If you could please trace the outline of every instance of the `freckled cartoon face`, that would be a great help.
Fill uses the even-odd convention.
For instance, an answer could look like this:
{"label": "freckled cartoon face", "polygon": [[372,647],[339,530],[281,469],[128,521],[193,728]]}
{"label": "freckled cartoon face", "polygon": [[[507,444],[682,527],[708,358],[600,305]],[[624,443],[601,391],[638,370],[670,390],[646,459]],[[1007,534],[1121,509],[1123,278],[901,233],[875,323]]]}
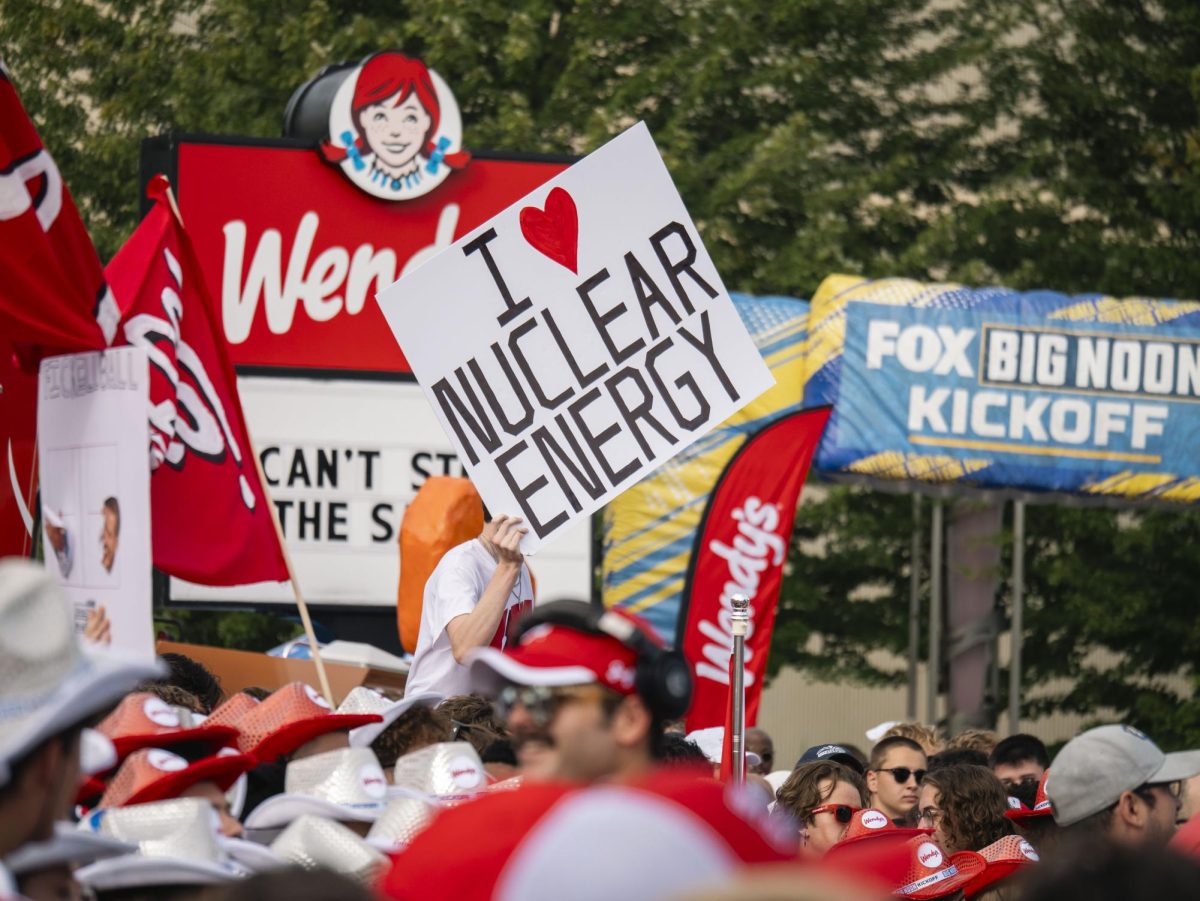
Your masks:
{"label": "freckled cartoon face", "polygon": [[364,138],[381,165],[394,170],[408,168],[425,145],[433,119],[413,91],[400,105],[396,105],[397,94],[380,103],[367,106],[358,115]]}

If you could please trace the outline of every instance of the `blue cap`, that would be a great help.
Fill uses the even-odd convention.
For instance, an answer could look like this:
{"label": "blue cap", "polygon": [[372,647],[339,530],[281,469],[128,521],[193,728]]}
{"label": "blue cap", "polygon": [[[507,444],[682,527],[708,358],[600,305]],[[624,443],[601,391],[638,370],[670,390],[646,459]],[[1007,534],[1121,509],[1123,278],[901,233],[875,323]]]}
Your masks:
{"label": "blue cap", "polygon": [[821,761],[831,761],[842,764],[860,775],[864,774],[864,766],[853,753],[843,746],[835,744],[825,744],[811,747],[803,753],[797,764],[798,765]]}

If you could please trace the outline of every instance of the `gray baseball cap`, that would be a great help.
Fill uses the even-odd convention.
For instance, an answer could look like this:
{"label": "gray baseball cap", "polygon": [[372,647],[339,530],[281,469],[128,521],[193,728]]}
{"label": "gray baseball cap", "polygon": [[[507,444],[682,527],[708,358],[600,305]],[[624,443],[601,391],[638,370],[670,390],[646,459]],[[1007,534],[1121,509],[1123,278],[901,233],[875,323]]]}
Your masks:
{"label": "gray baseball cap", "polygon": [[1051,803],[1058,826],[1070,826],[1115,804],[1123,793],[1147,783],[1167,783],[1200,775],[1200,750],[1166,754],[1144,733],[1129,725],[1107,725],[1088,730],[1068,742],[1054,759],[1046,779],[1045,792]]}

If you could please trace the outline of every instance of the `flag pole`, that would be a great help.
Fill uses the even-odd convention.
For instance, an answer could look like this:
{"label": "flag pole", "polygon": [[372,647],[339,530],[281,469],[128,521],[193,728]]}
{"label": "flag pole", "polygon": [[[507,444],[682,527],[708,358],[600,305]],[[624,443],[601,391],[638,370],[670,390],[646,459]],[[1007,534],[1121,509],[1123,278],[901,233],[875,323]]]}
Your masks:
{"label": "flag pole", "polygon": [[245,425],[250,454],[253,458],[263,496],[267,504],[288,575],[315,666],[322,693],[332,708],[337,706],[332,692],[307,605],[303,596],[295,573],[293,564],[278,515],[277,509],[271,497],[261,462],[249,431],[249,426]]}
{"label": "flag pole", "polygon": [[730,745],[733,761],[732,777],[735,784],[744,784],[746,775],[745,738],[745,720],[746,704],[744,680],[744,662],[745,638],[748,630],[749,612],[749,598],[743,594],[734,594],[731,598],[731,629],[734,645],[733,652],[731,740]]}
{"label": "flag pole", "polygon": [[[323,695],[331,707],[337,707],[329,682],[308,608],[300,588],[275,504],[272,499],[261,461],[247,423],[244,424],[250,454],[253,459],[261,490],[269,512],[302,623]],[[168,185],[165,194],[172,211],[182,230],[184,223],[172,187]]]}

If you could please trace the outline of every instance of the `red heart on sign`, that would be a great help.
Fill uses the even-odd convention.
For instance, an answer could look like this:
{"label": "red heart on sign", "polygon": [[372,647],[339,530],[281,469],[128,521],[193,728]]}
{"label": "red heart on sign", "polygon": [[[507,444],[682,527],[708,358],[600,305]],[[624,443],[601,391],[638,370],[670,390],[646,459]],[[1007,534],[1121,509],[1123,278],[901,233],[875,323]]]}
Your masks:
{"label": "red heart on sign", "polygon": [[519,218],[522,234],[531,246],[550,259],[577,274],[578,217],[575,202],[569,193],[560,187],[555,187],[548,193],[544,210],[536,207],[526,207],[521,210]]}

